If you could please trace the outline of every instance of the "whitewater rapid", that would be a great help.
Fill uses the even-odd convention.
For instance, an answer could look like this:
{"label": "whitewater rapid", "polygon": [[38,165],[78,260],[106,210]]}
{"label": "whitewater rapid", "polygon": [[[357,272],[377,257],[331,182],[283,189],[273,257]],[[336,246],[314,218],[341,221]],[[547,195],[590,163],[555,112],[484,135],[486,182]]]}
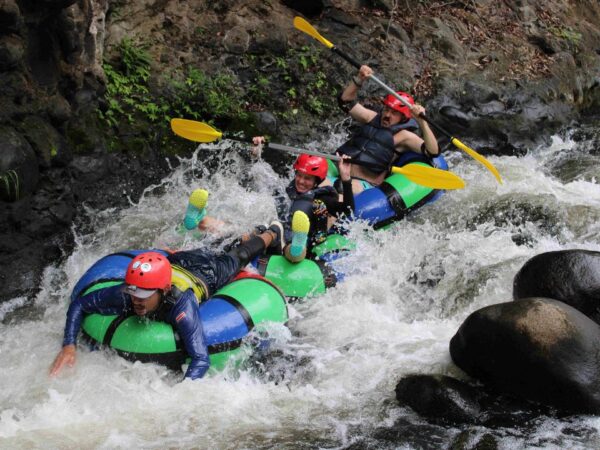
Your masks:
{"label": "whitewater rapid", "polygon": [[[374,232],[361,222],[352,225],[350,235],[357,243],[357,251],[340,263],[352,275],[322,296],[290,305],[291,320],[287,326],[271,326],[275,353],[240,372],[226,372],[193,382],[154,364],[130,363],[106,351],[90,352],[81,347],[76,366],[54,380],[47,377],[48,368],[59,349],[70,292],[81,275],[100,257],[118,250],[155,247],[188,248],[222,246],[222,242],[208,235],[201,239],[176,232],[192,190],[199,187],[209,189],[209,214],[231,222],[230,231],[237,235],[276,216],[271,193],[275,187],[283,188],[290,180],[278,176],[265,161],[252,162],[228,141],[200,146],[192,158],[184,159],[161,184],[149,187],[139,201],[122,210],[88,211],[94,233],[76,233],[76,248],[67,259],[45,269],[40,292],[32,303],[20,297],[0,306],[0,386],[0,448],[79,448],[158,448],[246,449],[269,448],[346,448],[378,427],[390,426],[400,418],[416,425],[426,423],[413,412],[396,404],[393,388],[401,376],[414,373],[465,376],[451,361],[447,344],[465,318],[475,309],[512,299],[512,278],[526,260],[544,251],[578,248],[600,251],[600,162],[571,138],[554,136],[551,143],[520,156],[488,156],[505,179],[502,185],[482,166],[457,150],[446,153],[451,169],[466,180],[467,188],[446,194],[387,231]],[[600,419],[588,415],[560,420],[541,417],[529,432],[510,429],[492,430],[503,448],[593,448],[600,440]],[[422,438],[435,449],[439,441],[449,443],[460,429],[438,426],[439,437]],[[565,171],[561,158],[590,161],[581,177]],[[381,441],[382,448],[422,448],[409,438],[394,445]],[[343,137],[337,136],[318,144],[321,149],[335,146]],[[584,431],[578,434],[567,431],[575,427]]]}

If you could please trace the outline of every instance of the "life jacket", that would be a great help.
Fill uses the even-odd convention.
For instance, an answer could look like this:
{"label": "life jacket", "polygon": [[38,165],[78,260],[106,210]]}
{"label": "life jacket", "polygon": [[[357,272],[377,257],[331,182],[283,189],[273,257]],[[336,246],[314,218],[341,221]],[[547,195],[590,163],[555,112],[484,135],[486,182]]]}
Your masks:
{"label": "life jacket", "polygon": [[171,310],[185,291],[180,290],[177,286],[173,286],[169,292],[164,296],[161,302],[156,310],[148,315],[148,319],[160,321],[168,323],[168,317]]}
{"label": "life jacket", "polygon": [[176,287],[179,291],[183,292],[188,289],[192,289],[198,300],[200,302],[207,299],[207,295],[208,289],[204,280],[198,277],[189,271],[175,264],[172,264],[172,275],[171,279],[172,285]]}
{"label": "life jacket", "polygon": [[327,238],[328,229],[327,225],[328,221],[328,213],[326,204],[323,200],[324,197],[331,197],[336,200],[338,196],[337,191],[331,186],[324,186],[315,188],[302,194],[298,193],[295,187],[294,181],[292,181],[286,190],[290,199],[292,200],[292,209],[290,216],[296,210],[302,210],[309,218],[310,224],[308,244],[309,250],[313,246],[323,242]]}
{"label": "life jacket", "polygon": [[347,155],[356,160],[368,164],[368,169],[374,173],[378,174],[388,171],[390,166],[396,155],[394,140],[394,135],[402,130],[414,131],[418,129],[417,121],[413,119],[387,127],[381,126],[381,114],[379,113],[368,123],[363,125],[355,135],[338,149],[338,153]]}

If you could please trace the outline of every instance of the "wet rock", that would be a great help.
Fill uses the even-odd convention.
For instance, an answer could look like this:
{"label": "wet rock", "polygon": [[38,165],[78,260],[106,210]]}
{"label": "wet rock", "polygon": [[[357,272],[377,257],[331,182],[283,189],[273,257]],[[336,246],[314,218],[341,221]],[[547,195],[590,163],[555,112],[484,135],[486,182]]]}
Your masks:
{"label": "wet rock", "polygon": [[555,198],[548,194],[533,197],[530,195],[518,193],[514,194],[507,194],[499,196],[477,208],[472,216],[467,219],[466,225],[468,229],[474,230],[480,225],[492,223],[496,227],[513,231],[512,240],[519,245],[530,245],[537,241],[536,233],[531,232],[533,227],[541,230],[542,234],[548,234],[559,237],[563,234],[567,220],[567,210],[556,206]]}
{"label": "wet rock", "polygon": [[23,42],[21,38],[15,35],[0,36],[0,69],[2,71],[16,68],[23,58],[25,51]]}
{"label": "wet rock", "polygon": [[37,291],[42,271],[47,263],[43,254],[43,248],[34,246],[26,246],[10,254],[0,256],[0,266],[7,268],[8,270],[0,271],[0,282],[4,288],[0,294],[0,304],[5,300],[15,298],[21,296],[29,296]]}
{"label": "wet rock", "polygon": [[324,8],[324,0],[282,0],[282,3],[294,10],[308,17],[314,17],[319,15],[323,12]]}
{"label": "wet rock", "polygon": [[61,95],[57,94],[49,98],[47,102],[47,106],[46,110],[48,115],[52,121],[54,125],[60,125],[68,121],[71,117],[71,107],[68,101]]}
{"label": "wet rock", "polygon": [[75,170],[74,176],[81,184],[91,184],[104,178],[107,174],[108,166],[107,157],[99,154],[94,155],[88,155],[76,156],[69,166]]}
{"label": "wet rock", "polygon": [[[424,423],[414,423],[406,418],[400,418],[394,422],[393,426],[378,428],[372,434],[372,440],[368,439],[356,442],[355,444],[348,447],[348,450],[366,450],[409,448],[424,449],[436,449],[447,448],[451,438],[451,434],[441,426]],[[387,441],[391,444],[389,447],[384,445]]]}
{"label": "wet rock", "polygon": [[600,252],[575,249],[543,253],[535,256],[526,262],[516,275],[513,284],[513,298],[517,300],[529,297],[546,297],[555,299],[565,303],[578,310],[600,325]]}
{"label": "wet rock", "polygon": [[600,356],[596,350],[600,344],[600,326],[577,310],[559,301],[540,297],[488,306],[473,313],[466,319],[450,342],[450,353],[454,362],[469,375],[492,386],[500,391],[555,407],[563,411],[600,414]]}
{"label": "wet rock", "polygon": [[24,197],[32,193],[36,188],[39,177],[39,173],[38,162],[34,151],[24,137],[13,128],[8,126],[0,126],[0,199],[6,201],[14,201]]}
{"label": "wet rock", "polygon": [[22,23],[22,19],[19,7],[15,0],[3,0],[0,4],[0,34],[8,33],[12,33],[18,31]]}
{"label": "wet rock", "polygon": [[266,111],[254,113],[256,126],[257,129],[260,134],[265,134],[273,136],[277,134],[277,120],[275,116],[269,112]]}
{"label": "wet rock", "polygon": [[440,108],[439,113],[448,121],[453,123],[457,126],[463,129],[467,129],[470,125],[469,120],[469,116],[459,109],[455,107],[451,106],[444,106]]}
{"label": "wet rock", "polygon": [[75,114],[74,117],[65,124],[65,134],[67,139],[67,143],[70,149],[75,153],[89,153],[94,150],[101,152],[106,151],[106,138],[97,117],[85,114]]}
{"label": "wet rock", "polygon": [[469,429],[460,432],[453,441],[449,449],[452,450],[495,450],[499,448],[498,442],[494,436],[489,433],[482,433],[473,429]]}
{"label": "wet rock", "polygon": [[67,147],[64,139],[54,127],[40,117],[36,116],[28,116],[23,121],[19,127],[35,152],[41,167],[47,168],[54,164],[59,166],[63,166],[69,162],[72,156]]}
{"label": "wet rock", "polygon": [[229,30],[225,35],[222,42],[223,46],[227,52],[240,55],[245,53],[248,51],[250,42],[250,36],[244,28],[240,26],[236,26]]}
{"label": "wet rock", "polygon": [[407,405],[422,416],[446,423],[474,423],[478,421],[481,413],[477,391],[465,383],[450,377],[438,375],[411,375],[401,379],[396,386],[396,397],[400,404]]}

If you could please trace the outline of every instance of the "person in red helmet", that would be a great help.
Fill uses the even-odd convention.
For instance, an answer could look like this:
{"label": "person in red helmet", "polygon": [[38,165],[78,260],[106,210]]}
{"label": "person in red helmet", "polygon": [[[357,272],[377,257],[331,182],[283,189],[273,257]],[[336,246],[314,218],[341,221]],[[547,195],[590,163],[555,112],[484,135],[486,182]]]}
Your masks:
{"label": "person in red helmet", "polygon": [[[413,97],[402,91],[396,93],[406,100],[411,106],[407,106],[391,94],[386,96],[383,101],[383,108],[380,112],[367,108],[357,101],[358,90],[373,73],[370,67],[362,65],[357,74],[342,92],[338,99],[341,108],[362,125],[358,132],[338,149],[339,153],[360,161],[368,166],[353,165],[351,174],[353,179],[353,192],[358,193],[368,186],[381,184],[388,174],[390,168],[400,153],[411,151],[422,154],[429,159],[438,155],[440,150],[434,134],[423,117],[425,110],[421,105],[415,103]],[[423,137],[414,133],[419,128]]]}
{"label": "person in red helmet", "polygon": [[[294,178],[286,188],[286,195],[275,193],[276,206],[279,220],[284,224],[284,239],[288,244],[284,250],[285,257],[292,262],[298,262],[304,259],[306,255],[312,248],[325,240],[329,230],[337,218],[346,215],[351,215],[354,209],[354,199],[350,174],[351,168],[348,156],[342,156],[338,166],[343,189],[341,201],[337,190],[330,185],[321,185],[326,180],[328,169],[327,160],[321,157],[301,153],[293,164]],[[253,143],[258,146],[265,142],[263,136],[253,137]]]}
{"label": "person in red helmet", "polygon": [[319,186],[326,180],[328,169],[328,163],[323,157],[301,154],[296,160],[293,166],[295,172],[294,178],[286,190],[287,195],[290,201],[287,220],[283,220],[283,224],[289,224],[286,241],[290,243],[286,248],[285,256],[289,261],[296,262],[303,259],[312,248],[325,240],[329,229],[337,218],[343,215],[351,215],[354,209],[354,202],[350,174],[350,168],[347,157],[343,157],[339,165],[340,176],[344,189],[341,202],[338,193],[332,186]]}
{"label": "person in red helmet", "polygon": [[[273,221],[268,229],[259,235],[252,237],[227,253],[217,254],[202,249],[174,252],[170,254],[152,251],[140,253],[131,260],[125,272],[124,283],[100,289],[83,296],[72,302],[68,308],[62,348],[56,357],[50,369],[50,376],[56,376],[66,366],[74,366],[76,359],[76,340],[85,314],[95,313],[103,315],[124,315],[132,314],[169,323],[176,330],[191,360],[185,374],[186,378],[194,379],[201,378],[209,368],[209,356],[198,308],[199,302],[209,298],[216,291],[230,281],[249,261],[262,254],[269,246],[280,245],[283,228],[279,221]],[[202,286],[202,295],[199,299],[191,288],[182,292],[171,283],[172,265],[180,267],[192,275],[197,285]]]}

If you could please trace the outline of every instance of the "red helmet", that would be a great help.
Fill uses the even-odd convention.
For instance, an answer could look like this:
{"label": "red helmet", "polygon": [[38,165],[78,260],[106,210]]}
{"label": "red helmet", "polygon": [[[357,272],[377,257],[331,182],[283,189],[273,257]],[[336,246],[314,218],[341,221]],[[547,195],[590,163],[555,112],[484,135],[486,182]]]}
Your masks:
{"label": "red helmet", "polygon": [[[399,100],[394,96],[388,93],[383,102],[385,105],[403,114],[408,121],[412,116],[409,107],[406,106]],[[406,92],[398,91],[397,94],[401,97],[407,100],[411,105],[416,104],[412,96]]]}
{"label": "red helmet", "polygon": [[297,171],[307,175],[311,175],[316,177],[320,183],[326,178],[328,170],[328,164],[326,159],[322,157],[305,154],[301,154],[294,163],[293,168]]}
{"label": "red helmet", "polygon": [[146,252],[138,255],[131,260],[126,270],[124,292],[128,293],[139,298],[146,298],[152,295],[157,289],[166,290],[170,289],[172,271],[171,264],[165,256],[157,252]]}

